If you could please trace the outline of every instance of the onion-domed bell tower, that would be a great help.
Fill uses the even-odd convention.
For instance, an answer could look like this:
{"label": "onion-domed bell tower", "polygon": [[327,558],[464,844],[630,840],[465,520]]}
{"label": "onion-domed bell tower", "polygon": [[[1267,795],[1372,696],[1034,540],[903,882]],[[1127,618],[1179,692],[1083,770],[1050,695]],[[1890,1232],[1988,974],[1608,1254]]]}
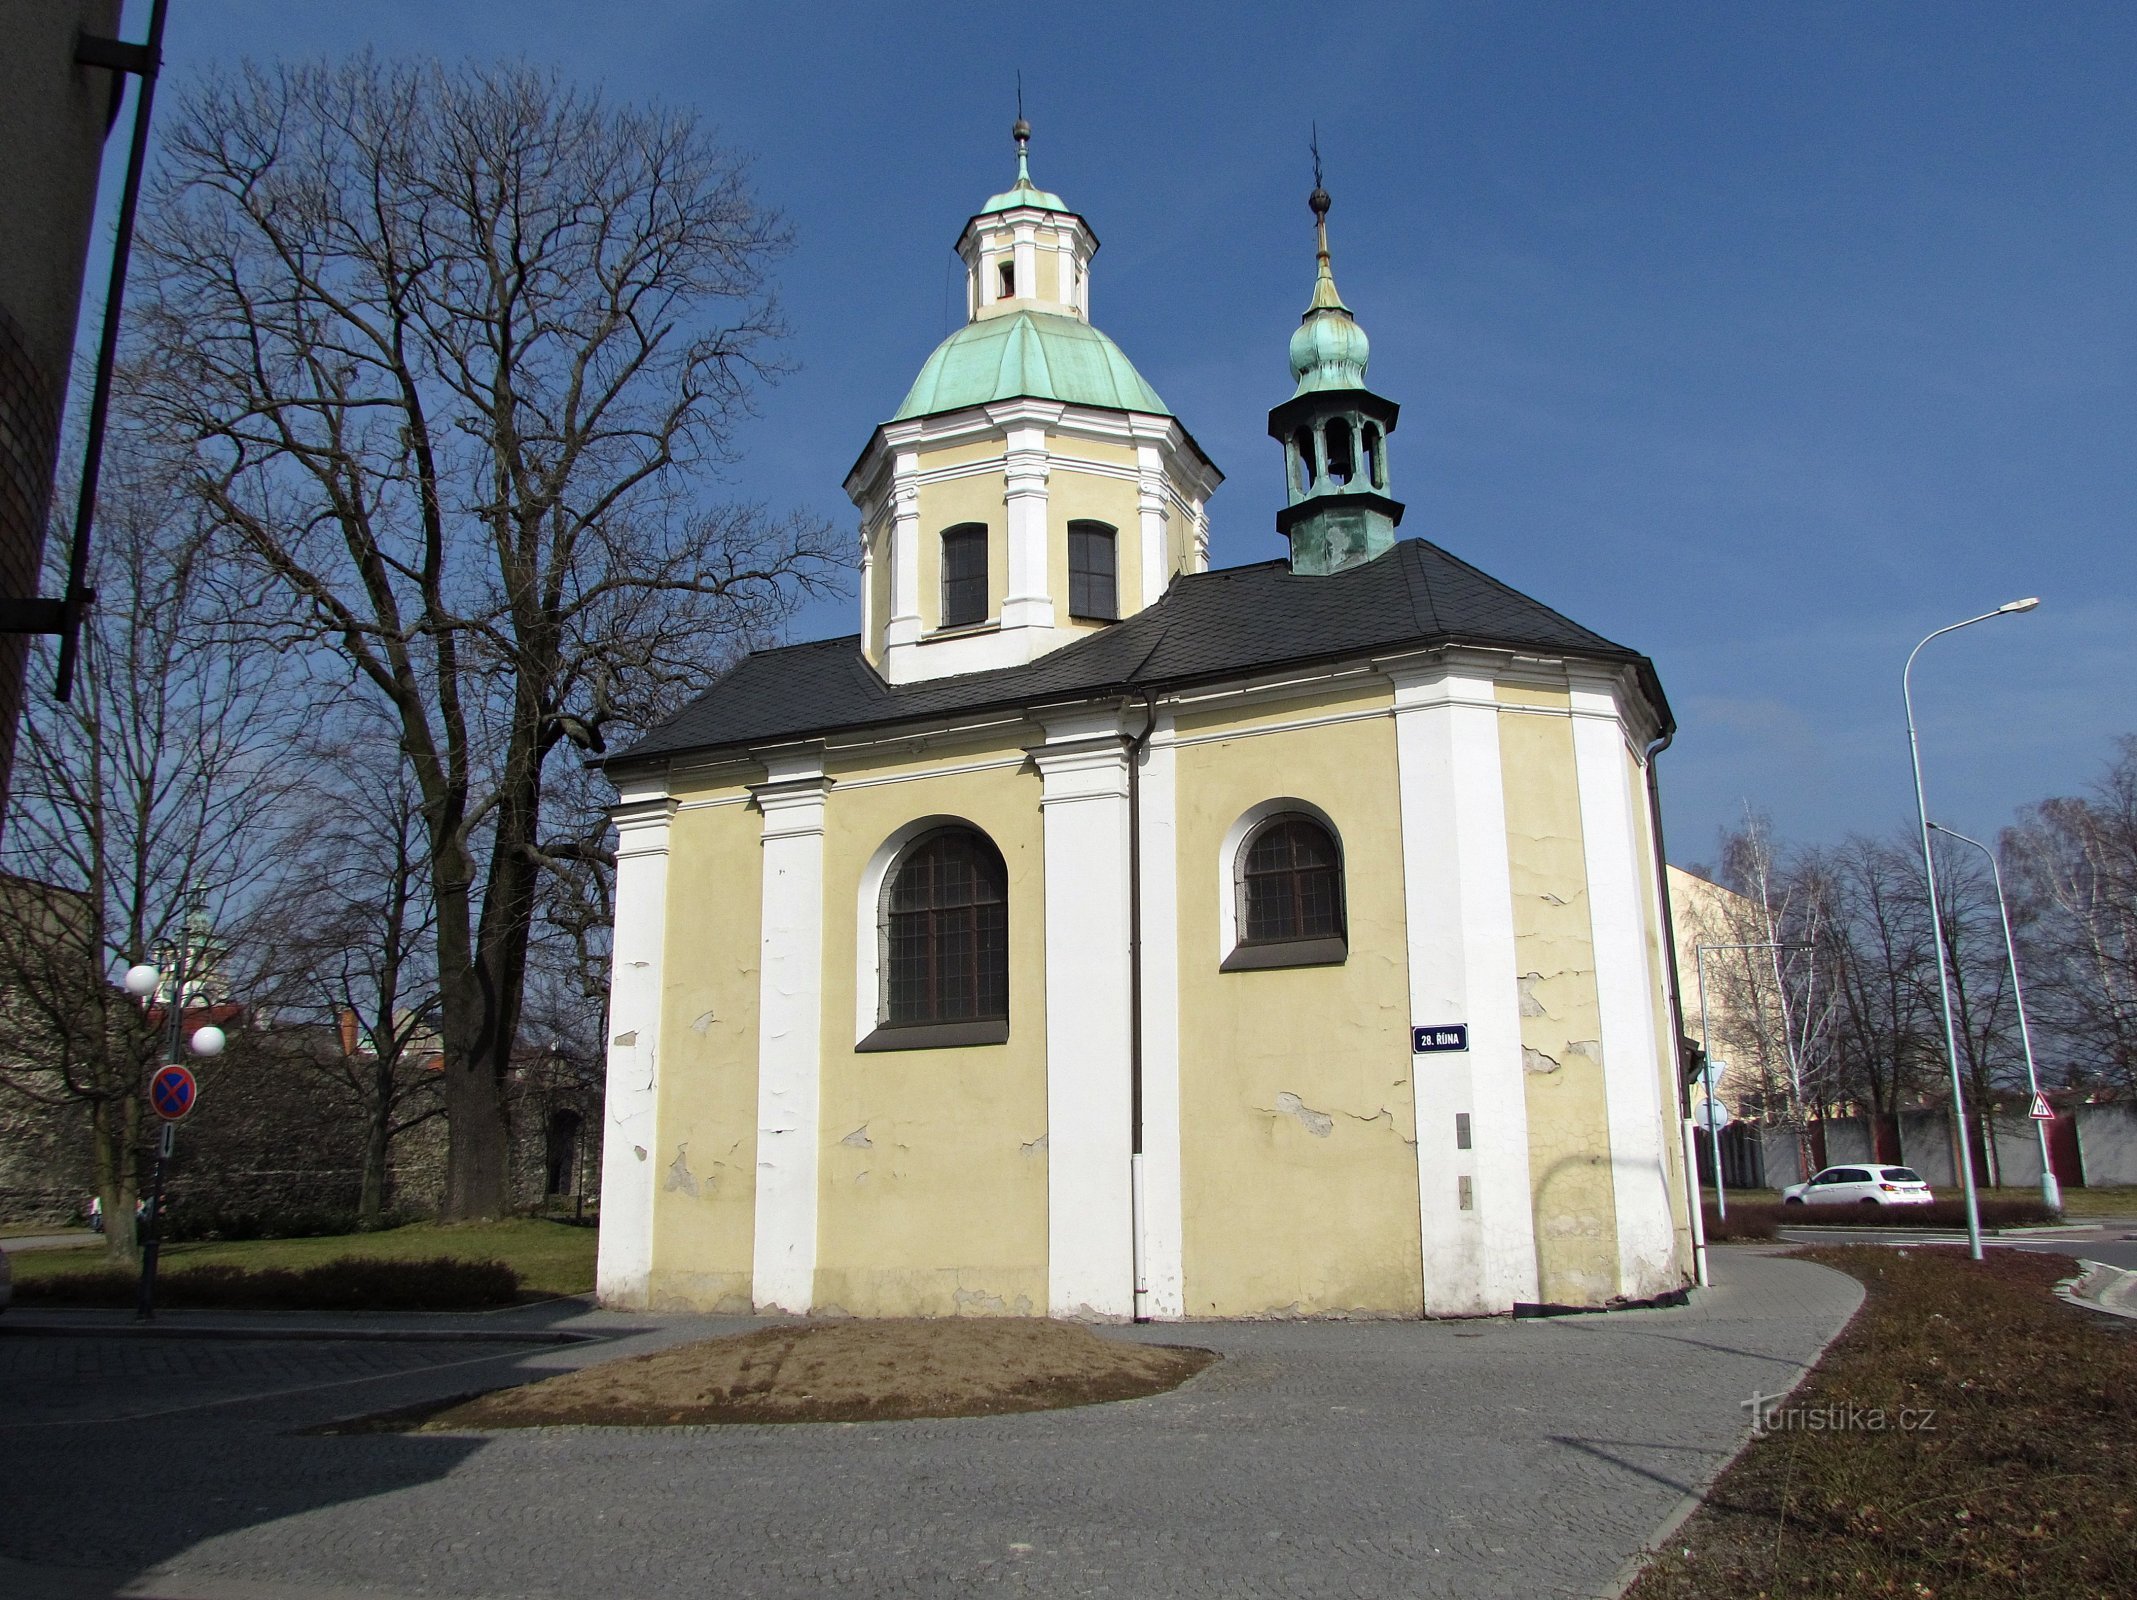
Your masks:
{"label": "onion-domed bell tower", "polygon": [[1285,450],[1288,505],[1277,515],[1278,530],[1290,540],[1290,568],[1300,574],[1328,575],[1363,564],[1390,549],[1405,508],[1389,495],[1388,438],[1396,428],[1399,406],[1364,387],[1370,342],[1339,296],[1332,276],[1326,219],[1332,200],[1318,182],[1308,201],[1316,220],[1318,271],[1310,303],[1289,343],[1290,370],[1297,381],[1293,396],[1269,413],[1269,432]]}

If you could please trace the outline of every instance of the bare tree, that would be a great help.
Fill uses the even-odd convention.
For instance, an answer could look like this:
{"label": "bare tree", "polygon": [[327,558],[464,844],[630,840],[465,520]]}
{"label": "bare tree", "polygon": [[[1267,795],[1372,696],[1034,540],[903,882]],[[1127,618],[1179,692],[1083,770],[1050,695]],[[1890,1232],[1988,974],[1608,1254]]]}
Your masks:
{"label": "bare tree", "polygon": [[507,1204],[507,1083],[545,871],[608,865],[582,810],[556,824],[548,785],[556,762],[660,713],[739,645],[757,641],[833,570],[829,529],[807,518],[695,503],[690,478],[726,455],[780,331],[766,275],[788,232],[750,193],[745,166],[683,114],[618,107],[531,70],[389,66],[368,58],[335,67],[248,68],[200,83],[163,127],[164,164],[140,236],[142,287],[131,378],[145,443],[178,453],[236,557],[279,584],[289,604],[258,625],[268,638],[338,652],[349,679],[385,707],[420,797],[450,1132],[445,1213],[454,1219],[496,1215]]}
{"label": "bare tree", "polygon": [[[4,859],[17,878],[0,901],[0,1023],[8,1034],[0,1059],[0,1088],[48,1107],[77,1107],[89,1120],[95,1178],[113,1258],[131,1262],[146,1079],[161,1056],[170,993],[143,1009],[116,982],[124,968],[190,943],[244,902],[276,854],[288,772],[281,756],[291,734],[290,662],[241,647],[217,623],[221,600],[204,592],[207,533],[147,486],[107,479],[92,581],[100,598],[83,633],[79,675],[71,701],[33,700],[24,720]],[[198,998],[198,971],[181,1004]]]}
{"label": "bare tree", "polygon": [[297,1053],[361,1122],[365,1134],[357,1221],[365,1229],[381,1224],[394,1140],[444,1111],[437,1073],[430,1068],[437,1013],[435,931],[418,790],[375,707],[359,706],[308,741],[300,842],[248,931],[262,949],[261,1003],[273,1013],[278,1031],[296,1035]]}
{"label": "bare tree", "polygon": [[2125,1093],[2137,1093],[2137,736],[2125,736],[2088,797],[2056,797],[2037,804],[2001,840],[2013,894],[2022,913],[2028,997],[2069,1081],[2109,1084]]}

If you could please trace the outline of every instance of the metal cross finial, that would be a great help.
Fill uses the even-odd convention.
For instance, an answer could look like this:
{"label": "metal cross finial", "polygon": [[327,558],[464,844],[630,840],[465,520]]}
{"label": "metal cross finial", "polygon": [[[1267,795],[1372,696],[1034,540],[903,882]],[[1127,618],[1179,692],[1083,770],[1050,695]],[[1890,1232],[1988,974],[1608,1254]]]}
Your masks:
{"label": "metal cross finial", "polygon": [[1311,122],[1310,127],[1310,149],[1313,165],[1314,186],[1317,191],[1323,188],[1322,158],[1318,148],[1317,122]]}
{"label": "metal cross finial", "polygon": [[1026,164],[1030,131],[1030,126],[1024,115],[1020,68],[1016,73],[1017,117],[1013,125],[1012,133],[1018,147],[1019,169],[1019,182],[1029,182],[1028,168]]}

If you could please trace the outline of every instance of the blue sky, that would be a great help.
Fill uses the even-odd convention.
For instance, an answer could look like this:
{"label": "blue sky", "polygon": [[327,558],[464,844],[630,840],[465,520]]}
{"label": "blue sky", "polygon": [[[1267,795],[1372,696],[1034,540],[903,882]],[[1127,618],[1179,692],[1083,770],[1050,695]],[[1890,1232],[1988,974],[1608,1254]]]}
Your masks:
{"label": "blue sky", "polygon": [[[2044,605],[1931,645],[1916,678],[1931,801],[1943,820],[1979,836],[2040,795],[2078,789],[2137,720],[2137,390],[2137,9],[2126,5],[884,5],[176,0],[168,41],[172,86],[218,58],[345,54],[521,55],[622,96],[690,105],[753,158],[759,192],[795,222],[799,245],[779,276],[799,371],[766,398],[727,491],[853,522],[839,479],[950,324],[954,239],[966,215],[1012,176],[1013,74],[1023,71],[1036,178],[1085,213],[1104,243],[1093,274],[1093,313],[1229,475],[1211,510],[1217,564],[1276,557],[1280,472],[1264,413],[1288,394],[1284,349],[1312,280],[1306,125],[1321,127],[1338,283],[1373,339],[1372,385],[1405,408],[1390,456],[1409,534],[1421,534],[1656,660],[1682,729],[1662,768],[1672,857],[1698,861],[1749,801],[1803,841],[1894,827],[1912,818],[1898,669],[1924,632],[2023,594]],[[851,630],[851,600],[812,607],[797,638]]]}

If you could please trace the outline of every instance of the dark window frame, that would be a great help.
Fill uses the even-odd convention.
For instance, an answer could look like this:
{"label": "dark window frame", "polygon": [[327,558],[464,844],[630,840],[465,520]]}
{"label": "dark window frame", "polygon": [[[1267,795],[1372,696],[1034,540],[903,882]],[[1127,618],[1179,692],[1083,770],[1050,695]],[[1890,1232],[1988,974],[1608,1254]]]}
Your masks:
{"label": "dark window frame", "polygon": [[[1277,967],[1342,964],[1348,953],[1346,876],[1340,835],[1324,818],[1301,809],[1274,811],[1247,831],[1232,862],[1232,888],[1235,919],[1234,946],[1219,969],[1226,972]],[[1326,861],[1299,861],[1298,845],[1317,839],[1325,849]],[[1266,859],[1256,864],[1257,846],[1280,839],[1280,847],[1263,852]]]}
{"label": "dark window frame", "polygon": [[[1069,613],[1072,618],[1102,621],[1117,621],[1120,615],[1119,590],[1119,532],[1113,525],[1092,519],[1075,519],[1068,522],[1069,592]],[[1106,551],[1106,570],[1102,575],[1086,563],[1079,569],[1079,539],[1086,553],[1095,541]]]}
{"label": "dark window frame", "polygon": [[1009,926],[1006,863],[987,834],[965,824],[947,824],[928,830],[902,847],[886,872],[878,897],[876,937],[878,941],[877,1026],[857,1047],[862,1051],[918,1049],[1007,1042],[1009,1022]]}
{"label": "dark window frame", "polygon": [[[944,630],[983,625],[990,619],[988,529],[984,523],[961,523],[943,529],[939,537],[939,577],[940,627]],[[977,552],[977,571],[955,571],[952,551]]]}

